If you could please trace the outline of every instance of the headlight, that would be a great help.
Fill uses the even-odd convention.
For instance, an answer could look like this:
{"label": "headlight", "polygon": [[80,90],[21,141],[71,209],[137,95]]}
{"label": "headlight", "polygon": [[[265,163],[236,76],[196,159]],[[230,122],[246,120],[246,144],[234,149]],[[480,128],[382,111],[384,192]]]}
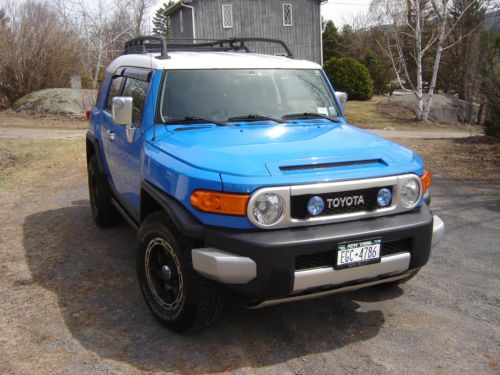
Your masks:
{"label": "headlight", "polygon": [[283,200],[279,195],[271,193],[262,193],[253,201],[252,214],[255,220],[259,223],[263,225],[271,225],[275,223],[279,220],[283,213],[284,208],[284,204]]}
{"label": "headlight", "polygon": [[409,179],[405,181],[401,187],[401,201],[403,205],[407,208],[409,208],[413,206],[417,203],[420,196],[420,185],[416,179]]}

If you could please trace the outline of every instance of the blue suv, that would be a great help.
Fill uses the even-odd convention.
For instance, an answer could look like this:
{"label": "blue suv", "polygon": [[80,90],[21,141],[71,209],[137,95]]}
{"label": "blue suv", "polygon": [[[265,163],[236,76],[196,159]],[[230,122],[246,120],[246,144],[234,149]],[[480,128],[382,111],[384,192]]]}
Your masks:
{"label": "blue suv", "polygon": [[[444,235],[444,223],[429,210],[431,174],[426,170],[420,157],[410,150],[347,123],[342,111],[347,95],[335,91],[320,66],[312,62],[294,59],[288,47],[281,41],[257,38],[242,38],[192,44],[167,44],[162,37],[149,36],[127,41],[124,53],[108,66],[94,107],[89,112],[90,127],[86,139],[90,201],[94,221],[101,227],[112,226],[122,217],[138,231],[137,276],[145,301],[156,318],[175,332],[204,328],[218,317],[228,295],[236,295],[252,308],[358,289],[379,284],[396,284],[409,280],[427,263],[431,249]],[[285,50],[285,57],[251,53],[250,44],[255,43],[278,43]]]}

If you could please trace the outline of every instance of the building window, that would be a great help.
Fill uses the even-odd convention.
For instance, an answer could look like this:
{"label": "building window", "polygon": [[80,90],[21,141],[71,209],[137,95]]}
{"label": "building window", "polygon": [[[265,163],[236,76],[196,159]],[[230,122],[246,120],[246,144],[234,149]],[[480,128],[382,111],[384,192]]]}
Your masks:
{"label": "building window", "polygon": [[180,21],[180,33],[182,34],[184,31],[183,19],[183,15],[182,8],[179,13]]}
{"label": "building window", "polygon": [[293,17],[292,4],[290,3],[287,3],[283,4],[283,25],[286,26],[293,26]]}
{"label": "building window", "polygon": [[232,4],[222,4],[222,14],[223,28],[233,28],[233,13]]}

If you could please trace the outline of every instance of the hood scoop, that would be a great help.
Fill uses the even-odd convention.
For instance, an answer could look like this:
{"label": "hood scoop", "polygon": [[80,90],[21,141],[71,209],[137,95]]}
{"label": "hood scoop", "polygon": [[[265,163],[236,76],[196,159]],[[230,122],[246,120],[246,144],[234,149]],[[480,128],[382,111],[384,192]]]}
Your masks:
{"label": "hood scoop", "polygon": [[368,166],[372,167],[379,166],[388,166],[382,159],[370,159],[368,160],[347,161],[339,162],[329,162],[308,164],[300,165],[280,166],[279,169],[284,174],[289,174],[303,172],[313,172],[321,170],[339,168],[346,168],[354,166]]}

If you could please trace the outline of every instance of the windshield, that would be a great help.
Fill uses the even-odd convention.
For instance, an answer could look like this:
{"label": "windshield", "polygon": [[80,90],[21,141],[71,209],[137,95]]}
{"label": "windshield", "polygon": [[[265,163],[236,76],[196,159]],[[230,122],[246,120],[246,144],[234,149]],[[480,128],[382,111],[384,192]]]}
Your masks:
{"label": "windshield", "polygon": [[276,69],[253,69],[215,70],[188,70],[166,71],[161,97],[160,114],[163,122],[173,119],[189,117],[208,118],[220,121],[227,121],[235,117],[257,115],[278,118],[291,114],[306,113],[315,113],[333,117],[339,115],[335,102],[320,70]]}

